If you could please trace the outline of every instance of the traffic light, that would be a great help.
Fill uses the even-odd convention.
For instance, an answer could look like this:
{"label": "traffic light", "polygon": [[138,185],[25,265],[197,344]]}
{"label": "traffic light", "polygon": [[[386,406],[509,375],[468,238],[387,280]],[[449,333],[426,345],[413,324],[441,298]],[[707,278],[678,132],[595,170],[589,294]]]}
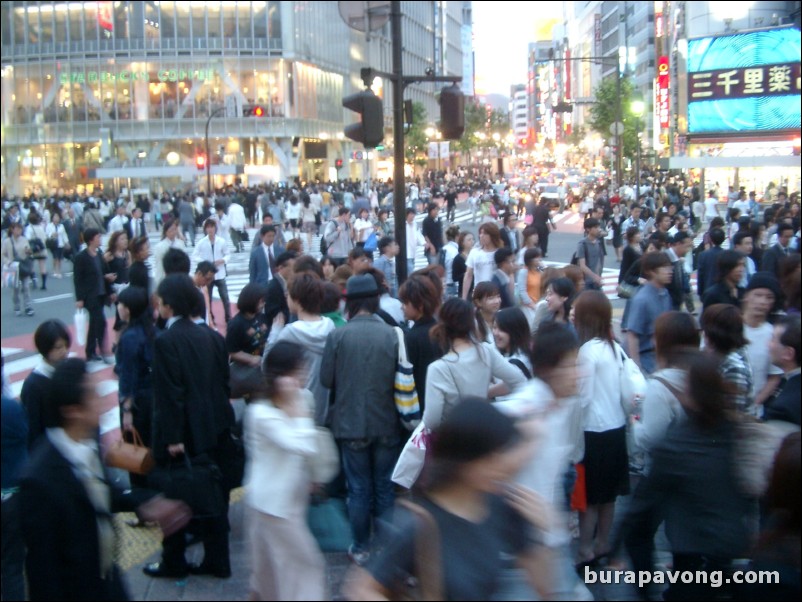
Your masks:
{"label": "traffic light", "polygon": [[361,115],[361,122],[349,125],[344,129],[345,136],[354,141],[362,143],[367,148],[376,148],[384,139],[384,122],[382,100],[371,91],[367,90],[345,97],[342,102],[343,106]]}
{"label": "traffic light", "polygon": [[553,107],[553,112],[558,113],[573,113],[573,104],[566,102],[557,102]]}
{"label": "traffic light", "polygon": [[196,155],[196,166],[198,170],[204,170],[206,166],[206,159],[205,155]]}
{"label": "traffic light", "polygon": [[450,140],[455,140],[461,138],[464,132],[465,126],[464,103],[464,96],[459,86],[454,83],[441,91],[439,100],[440,104],[440,130],[443,139]]}
{"label": "traffic light", "polygon": [[519,146],[522,147],[526,147],[528,142],[528,138],[524,137],[519,140]]}
{"label": "traffic light", "polygon": [[335,160],[335,167],[338,169],[342,168],[343,164],[343,160],[339,158]]}
{"label": "traffic light", "polygon": [[264,117],[266,114],[265,110],[262,106],[258,105],[250,105],[243,108],[243,117]]}

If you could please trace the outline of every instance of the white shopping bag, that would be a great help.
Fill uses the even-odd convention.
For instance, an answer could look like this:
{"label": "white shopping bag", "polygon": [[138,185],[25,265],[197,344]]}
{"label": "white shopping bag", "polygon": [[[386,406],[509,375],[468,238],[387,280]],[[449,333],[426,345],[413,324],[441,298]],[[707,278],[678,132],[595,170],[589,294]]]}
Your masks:
{"label": "white shopping bag", "polygon": [[76,309],[74,317],[74,321],[76,341],[79,346],[86,345],[89,317],[88,311],[84,308]]}
{"label": "white shopping bag", "polygon": [[396,483],[409,489],[413,486],[420,474],[424,464],[430,432],[421,421],[412,433],[409,439],[402,450],[394,470],[391,480]]}

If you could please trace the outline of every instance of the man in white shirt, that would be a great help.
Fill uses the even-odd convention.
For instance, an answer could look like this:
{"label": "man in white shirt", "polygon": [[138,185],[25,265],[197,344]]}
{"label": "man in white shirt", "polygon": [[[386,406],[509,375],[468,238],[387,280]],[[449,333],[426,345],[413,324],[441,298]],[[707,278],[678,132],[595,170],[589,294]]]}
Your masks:
{"label": "man in white shirt", "polygon": [[108,232],[111,233],[117,231],[128,231],[128,226],[129,218],[125,214],[125,209],[124,205],[117,206],[116,215],[109,221]]}
{"label": "man in white shirt", "polygon": [[153,260],[154,278],[153,291],[157,288],[159,283],[164,279],[165,275],[163,260],[164,256],[169,249],[174,248],[185,251],[186,247],[184,241],[177,235],[179,234],[178,223],[172,220],[166,224],[163,233],[163,238],[153,248]]}
{"label": "man in white shirt", "polygon": [[209,287],[209,295],[211,299],[213,289],[216,285],[223,305],[226,324],[231,320],[231,312],[226,280],[227,274],[226,265],[229,259],[228,245],[221,237],[217,236],[217,222],[209,217],[204,223],[204,231],[207,235],[197,243],[194,255],[198,261],[211,261],[216,267],[215,279]]}
{"label": "man in white shirt", "polygon": [[713,218],[719,216],[718,209],[718,200],[715,194],[715,190],[711,189],[708,196],[705,201],[704,205],[705,209],[704,214],[704,220],[705,224],[709,224]]}
{"label": "man in white shirt", "polygon": [[407,274],[414,272],[415,259],[418,248],[424,246],[426,242],[423,236],[418,229],[415,223],[416,211],[412,208],[407,208],[406,213],[406,239],[407,261]]}
{"label": "man in white shirt", "polygon": [[749,202],[745,191],[741,190],[738,194],[738,199],[732,204],[733,208],[740,210],[742,216],[749,216],[751,207]]}
{"label": "man in white shirt", "polygon": [[231,240],[235,247],[236,252],[242,252],[244,249],[242,242],[247,223],[244,209],[242,205],[237,202],[232,202],[228,209],[228,216]]}

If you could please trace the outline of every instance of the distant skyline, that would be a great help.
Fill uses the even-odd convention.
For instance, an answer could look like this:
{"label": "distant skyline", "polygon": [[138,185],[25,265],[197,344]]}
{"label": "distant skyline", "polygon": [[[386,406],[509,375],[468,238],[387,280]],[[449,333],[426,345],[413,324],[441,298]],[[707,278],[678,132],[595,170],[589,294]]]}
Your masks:
{"label": "distant skyline", "polygon": [[557,0],[530,2],[493,1],[478,0],[473,2],[473,22],[476,95],[499,94],[509,97],[511,84],[526,84],[527,66],[527,50],[529,43],[536,41],[538,28],[542,29],[544,20],[562,17],[562,1]]}

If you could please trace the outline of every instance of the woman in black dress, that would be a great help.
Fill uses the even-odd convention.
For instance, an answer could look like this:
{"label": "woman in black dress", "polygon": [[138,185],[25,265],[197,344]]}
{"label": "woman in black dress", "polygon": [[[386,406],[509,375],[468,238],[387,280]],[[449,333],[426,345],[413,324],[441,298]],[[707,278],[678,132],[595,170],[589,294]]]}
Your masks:
{"label": "woman in black dress", "polygon": [[625,236],[627,244],[623,251],[619,272],[618,283],[620,284],[633,264],[642,254],[642,250],[640,245],[642,237],[640,229],[636,226],[632,226],[627,229]]}
{"label": "woman in black dress", "polygon": [[452,280],[458,284],[458,296],[462,299],[464,276],[467,268],[466,261],[471,249],[474,247],[475,241],[474,235],[468,232],[463,232],[459,235],[458,242],[460,251],[454,259],[452,266]]}
{"label": "woman in black dress", "polygon": [[143,236],[134,239],[130,245],[130,250],[132,261],[129,272],[129,280],[130,286],[136,286],[144,289],[150,299],[150,283],[149,270],[146,261],[150,254],[150,244],[147,236]]}
{"label": "woman in black dress", "polygon": [[130,277],[131,255],[129,251],[129,241],[127,233],[123,230],[119,230],[112,233],[108,241],[107,249],[103,257],[107,267],[107,273],[117,274],[112,286],[114,294],[115,308],[114,339],[113,350],[116,349],[120,334],[125,324],[121,318],[116,306],[116,297],[129,285]]}

